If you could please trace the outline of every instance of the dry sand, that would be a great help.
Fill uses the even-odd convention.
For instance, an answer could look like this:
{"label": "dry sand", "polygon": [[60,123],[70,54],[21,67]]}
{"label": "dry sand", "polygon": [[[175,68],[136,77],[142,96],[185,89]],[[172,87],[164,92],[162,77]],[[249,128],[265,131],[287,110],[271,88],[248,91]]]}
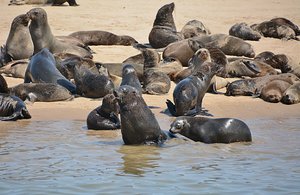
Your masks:
{"label": "dry sand", "polygon": [[[48,19],[54,35],[67,35],[73,32],[81,30],[103,30],[112,32],[116,34],[125,34],[133,37],[140,42],[144,43],[148,42],[148,35],[150,31],[158,9],[163,5],[172,2],[163,0],[153,0],[149,1],[141,0],[132,0],[128,1],[120,0],[107,1],[93,0],[76,0],[80,5],[79,7],[59,6],[61,7],[41,6],[48,12]],[[193,19],[197,19],[203,22],[214,33],[228,33],[229,28],[234,24],[238,22],[245,22],[249,24],[258,23],[276,17],[286,17],[300,26],[300,0],[289,0],[285,1],[275,0],[267,0],[263,1],[259,0],[244,1],[238,0],[217,0],[213,1],[207,0],[189,0],[179,1],[174,1],[176,6],[174,16],[177,29],[181,29],[186,22]],[[229,97],[222,95],[206,94],[203,101],[203,106],[216,117],[234,117],[244,119],[267,118],[272,118],[276,119],[300,116],[300,104],[290,105],[268,103],[258,98],[246,97]],[[54,102],[50,103],[38,102],[27,106],[32,116],[32,120],[85,120],[89,112],[96,107],[100,105],[101,101],[87,98],[76,98],[75,100],[64,102]],[[276,53],[283,53],[289,55],[300,63],[300,42],[294,40],[284,41],[278,39],[268,38],[263,38],[257,42],[250,42],[254,47],[256,54],[267,50]],[[9,31],[11,22],[15,16],[24,13],[37,6],[33,5],[11,6],[7,6],[9,0],[0,0],[0,16],[1,20],[0,25],[0,43],[4,44],[7,38]],[[96,46],[91,48],[96,52],[94,59],[101,62],[121,62],[125,59],[140,52],[131,47],[119,46]],[[172,118],[160,112],[166,109],[165,99],[172,99],[172,90],[166,95],[157,96],[149,95],[143,95],[146,101],[149,106],[158,106],[153,111],[158,119],[163,123],[164,128],[168,128],[167,127]],[[24,81],[23,80],[6,77],[10,87]]]}

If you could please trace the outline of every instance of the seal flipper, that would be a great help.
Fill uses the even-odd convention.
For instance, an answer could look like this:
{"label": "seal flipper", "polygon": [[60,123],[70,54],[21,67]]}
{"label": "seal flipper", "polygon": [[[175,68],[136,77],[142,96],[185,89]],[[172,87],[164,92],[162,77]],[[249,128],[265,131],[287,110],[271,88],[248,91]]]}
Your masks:
{"label": "seal flipper", "polygon": [[250,62],[252,61],[244,60],[243,61],[243,62],[246,66],[248,68],[255,73],[261,73],[261,71],[260,67],[256,65],[257,64]]}
{"label": "seal flipper", "polygon": [[166,102],[169,112],[172,114],[170,115],[177,116],[176,109],[175,105],[174,105],[168,98]]}
{"label": "seal flipper", "polygon": [[186,116],[194,116],[198,115],[207,116],[214,116],[208,112],[208,110],[202,108],[199,110],[198,108],[198,111],[195,107],[194,109],[188,111],[185,115]]}

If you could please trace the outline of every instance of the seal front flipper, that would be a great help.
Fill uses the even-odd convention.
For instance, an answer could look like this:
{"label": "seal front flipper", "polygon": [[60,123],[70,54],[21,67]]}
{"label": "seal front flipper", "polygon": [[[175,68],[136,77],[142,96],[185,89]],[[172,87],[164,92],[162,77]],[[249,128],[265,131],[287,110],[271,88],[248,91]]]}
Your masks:
{"label": "seal front flipper", "polygon": [[172,114],[170,115],[177,116],[176,109],[175,105],[174,105],[168,98],[166,102],[169,112]]}
{"label": "seal front flipper", "polygon": [[257,64],[247,60],[243,60],[243,62],[246,66],[248,68],[255,73],[261,73],[261,69],[258,65],[257,67]]}

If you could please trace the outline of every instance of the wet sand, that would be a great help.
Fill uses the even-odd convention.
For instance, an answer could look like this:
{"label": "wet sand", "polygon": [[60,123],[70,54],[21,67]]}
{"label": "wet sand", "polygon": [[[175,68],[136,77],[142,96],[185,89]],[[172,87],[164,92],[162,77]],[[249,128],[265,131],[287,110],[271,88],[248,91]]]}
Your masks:
{"label": "wet sand", "polygon": [[[148,43],[148,35],[151,29],[157,10],[163,5],[171,2],[155,0],[150,2],[136,0],[128,1],[100,1],[96,0],[82,1],[78,0],[79,7],[60,6],[62,7],[41,6],[47,11],[49,23],[54,35],[67,35],[73,32],[81,30],[103,30],[112,32],[120,35],[124,34],[132,36],[141,43]],[[201,21],[210,29],[212,33],[228,33],[229,28],[234,24],[238,22],[245,22],[249,24],[258,23],[276,17],[286,17],[300,26],[300,2],[297,0],[291,0],[282,2],[274,0],[262,1],[254,0],[245,2],[237,0],[223,1],[224,0],[210,1],[191,1],[193,0],[181,1],[174,1],[176,6],[174,14],[175,22],[179,31],[187,21],[197,19]],[[300,104],[290,105],[268,103],[258,98],[246,97],[229,97],[222,95],[206,94],[203,101],[203,106],[216,117],[234,117],[244,119],[254,119],[271,118],[275,119],[291,117],[292,118],[300,116]],[[101,104],[101,100],[85,98],[77,98],[71,101],[46,103],[40,102],[27,105],[28,109],[32,116],[32,120],[40,121],[49,120],[85,120],[90,111]],[[278,39],[268,38],[262,38],[259,42],[249,41],[254,47],[256,54],[268,50],[276,54],[281,53],[287,54],[300,63],[300,42],[295,40],[283,41]],[[94,56],[94,60],[106,63],[117,63],[122,61],[131,56],[139,53],[136,49],[126,46],[93,46],[92,48],[96,53]],[[13,6],[7,6],[8,1],[0,0],[0,12],[1,20],[0,27],[1,31],[0,38],[0,43],[4,44],[7,38],[9,31],[11,22],[15,16],[24,13],[37,6],[33,5]],[[159,96],[147,95],[143,95],[148,105],[158,107],[152,110],[161,123],[163,128],[167,128],[172,117],[162,113],[166,108],[165,99],[172,99],[172,95],[174,84],[172,84],[172,88],[168,94]],[[6,78],[10,87],[24,81],[22,79]]]}

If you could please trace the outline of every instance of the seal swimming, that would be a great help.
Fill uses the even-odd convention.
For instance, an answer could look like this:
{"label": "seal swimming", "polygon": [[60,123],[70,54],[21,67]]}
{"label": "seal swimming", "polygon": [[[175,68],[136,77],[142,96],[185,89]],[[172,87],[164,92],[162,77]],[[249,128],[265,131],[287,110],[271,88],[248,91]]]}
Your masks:
{"label": "seal swimming", "polygon": [[232,118],[217,118],[217,119],[201,117],[196,117],[182,116],[176,118],[172,123],[169,131],[174,134],[178,133],[194,141],[199,142],[203,142],[208,144],[215,143],[223,143],[244,142],[251,142],[252,138],[250,130],[246,123],[238,119]]}
{"label": "seal swimming", "polygon": [[142,97],[137,90],[133,87],[126,85],[122,85],[119,89],[114,91],[115,96],[117,97],[119,106],[120,106],[121,126],[122,139],[126,145],[154,144],[162,144],[167,138],[166,134],[162,131],[154,115],[151,111]]}

